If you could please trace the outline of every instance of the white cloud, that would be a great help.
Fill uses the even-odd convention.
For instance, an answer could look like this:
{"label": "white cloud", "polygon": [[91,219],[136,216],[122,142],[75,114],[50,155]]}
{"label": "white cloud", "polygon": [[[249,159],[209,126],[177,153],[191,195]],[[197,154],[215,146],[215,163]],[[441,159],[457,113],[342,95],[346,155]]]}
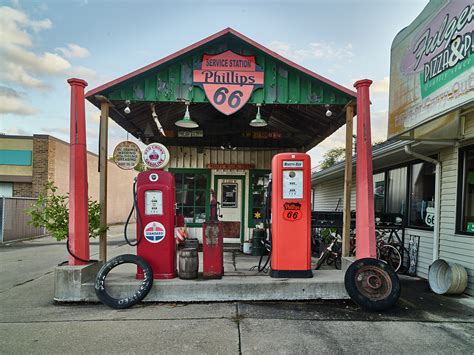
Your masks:
{"label": "white cloud", "polygon": [[29,103],[24,100],[22,95],[13,89],[4,86],[0,86],[0,114],[6,114],[11,113],[19,115],[31,115],[37,112],[34,108],[29,105]]}
{"label": "white cloud", "polygon": [[16,127],[13,127],[9,128],[5,129],[7,130],[1,131],[1,133],[9,135],[18,135],[29,136],[33,135],[33,132],[28,131],[24,129]]}
{"label": "white cloud", "polygon": [[67,43],[67,47],[63,47],[57,48],[55,49],[60,52],[67,58],[84,58],[90,55],[90,54],[89,50],[76,44],[72,43]]}
{"label": "white cloud", "polygon": [[320,42],[314,42],[310,43],[303,48],[294,48],[290,43],[279,41],[271,41],[268,46],[269,48],[287,58],[297,61],[302,61],[310,59],[344,60],[350,59],[354,56],[351,43],[347,44],[343,46],[339,46],[332,43]]}
{"label": "white cloud", "polygon": [[371,92],[375,93],[379,93],[388,94],[389,92],[389,77],[387,76],[380,80],[374,80],[373,83],[370,88]]}
{"label": "white cloud", "polygon": [[72,72],[84,73],[94,78],[95,72],[89,69],[79,66],[74,66],[65,58],[82,58],[90,54],[88,50],[73,43],[69,43],[66,47],[62,47],[57,50],[61,53],[43,52],[38,52],[34,50],[33,42],[40,31],[52,28],[52,23],[49,19],[33,20],[22,10],[4,6],[0,8],[0,39],[0,61],[3,65],[0,69],[0,79],[24,87],[42,90],[48,89],[47,76],[65,76]]}

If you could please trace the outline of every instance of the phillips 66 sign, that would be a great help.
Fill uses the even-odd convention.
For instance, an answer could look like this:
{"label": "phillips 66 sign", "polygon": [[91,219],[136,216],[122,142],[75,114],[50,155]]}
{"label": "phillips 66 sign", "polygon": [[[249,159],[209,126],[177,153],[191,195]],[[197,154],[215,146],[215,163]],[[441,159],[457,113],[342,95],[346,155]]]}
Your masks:
{"label": "phillips 66 sign", "polygon": [[264,82],[264,72],[256,64],[254,56],[241,56],[229,50],[217,55],[204,55],[200,67],[194,70],[193,75],[193,83],[202,87],[210,103],[219,111],[226,115],[230,115],[236,112],[244,106],[248,101],[254,89],[262,87]]}

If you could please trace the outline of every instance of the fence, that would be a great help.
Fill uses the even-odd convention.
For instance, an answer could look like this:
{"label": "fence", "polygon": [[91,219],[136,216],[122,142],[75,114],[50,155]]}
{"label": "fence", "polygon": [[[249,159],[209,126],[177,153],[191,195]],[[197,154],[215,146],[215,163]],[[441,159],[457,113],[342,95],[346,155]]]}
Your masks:
{"label": "fence", "polygon": [[32,206],[37,200],[36,198],[14,197],[0,197],[0,243],[4,243],[12,241],[25,239],[46,234],[44,228],[37,228],[28,223],[32,218],[27,214],[26,210]]}

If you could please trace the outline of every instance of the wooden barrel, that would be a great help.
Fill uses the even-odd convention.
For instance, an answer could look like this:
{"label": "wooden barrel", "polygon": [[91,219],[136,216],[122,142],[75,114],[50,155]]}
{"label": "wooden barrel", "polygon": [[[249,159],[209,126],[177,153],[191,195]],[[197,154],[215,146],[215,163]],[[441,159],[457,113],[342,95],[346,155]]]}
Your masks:
{"label": "wooden barrel", "polygon": [[178,274],[179,278],[184,279],[196,279],[198,276],[199,262],[197,249],[193,248],[184,248],[179,250],[179,263]]}

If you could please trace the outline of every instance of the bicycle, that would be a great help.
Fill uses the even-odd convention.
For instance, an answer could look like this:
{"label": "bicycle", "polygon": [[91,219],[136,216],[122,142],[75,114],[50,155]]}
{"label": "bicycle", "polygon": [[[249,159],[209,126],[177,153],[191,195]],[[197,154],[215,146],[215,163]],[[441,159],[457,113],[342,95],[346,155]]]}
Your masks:
{"label": "bicycle", "polygon": [[341,269],[342,247],[342,243],[341,239],[339,235],[335,233],[331,233],[331,241],[329,245],[325,249],[321,251],[320,255],[315,267],[315,270],[319,270],[324,263],[330,265],[334,264],[335,268],[339,270]]}
{"label": "bicycle", "polygon": [[[402,259],[401,254],[397,248],[393,245],[385,241],[384,237],[384,233],[377,230],[376,233],[376,248],[377,258],[384,261],[393,268],[394,271],[397,272],[399,271],[402,265]],[[356,251],[355,244],[351,243],[351,246],[354,245],[353,249],[351,251],[351,255],[356,256]],[[353,234],[355,242],[355,234]]]}

